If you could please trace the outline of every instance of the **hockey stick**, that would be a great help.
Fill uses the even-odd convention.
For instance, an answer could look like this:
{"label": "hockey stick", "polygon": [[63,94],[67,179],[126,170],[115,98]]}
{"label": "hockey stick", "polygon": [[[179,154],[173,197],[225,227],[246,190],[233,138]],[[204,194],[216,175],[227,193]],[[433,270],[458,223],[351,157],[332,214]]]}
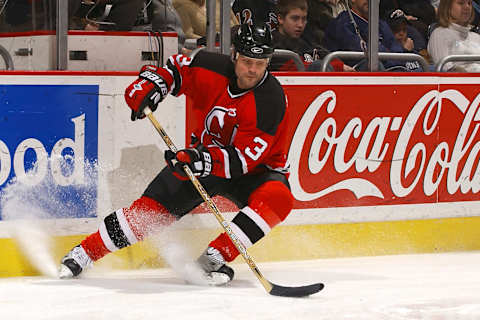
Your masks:
{"label": "hockey stick", "polygon": [[[215,203],[206,191],[202,185],[193,173],[188,165],[184,165],[183,169],[188,177],[191,181],[218,221],[232,241],[237,249],[241,254],[243,258],[262,285],[269,294],[277,296],[292,297],[304,297],[318,292],[324,288],[324,283],[318,283],[310,285],[295,287],[287,287],[274,284],[269,281],[263,276],[255,263],[248,253],[246,248],[232,230],[229,224],[223,217]],[[147,107],[144,112],[160,135],[170,150],[175,153],[177,152],[177,148],[152,113],[151,109]]]}

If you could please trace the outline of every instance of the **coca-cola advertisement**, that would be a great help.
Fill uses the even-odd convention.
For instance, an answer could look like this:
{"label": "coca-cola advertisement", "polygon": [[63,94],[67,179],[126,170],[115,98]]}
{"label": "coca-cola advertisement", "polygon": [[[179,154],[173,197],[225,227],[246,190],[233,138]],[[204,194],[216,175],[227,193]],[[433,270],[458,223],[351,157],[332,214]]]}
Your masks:
{"label": "coca-cola advertisement", "polygon": [[480,200],[480,169],[478,165],[480,142],[478,131],[480,116],[479,112],[480,92],[478,85],[437,85],[433,84],[310,86],[284,86],[289,102],[291,122],[289,161],[291,165],[290,181],[296,201],[295,208],[315,208],[375,205],[430,203]]}

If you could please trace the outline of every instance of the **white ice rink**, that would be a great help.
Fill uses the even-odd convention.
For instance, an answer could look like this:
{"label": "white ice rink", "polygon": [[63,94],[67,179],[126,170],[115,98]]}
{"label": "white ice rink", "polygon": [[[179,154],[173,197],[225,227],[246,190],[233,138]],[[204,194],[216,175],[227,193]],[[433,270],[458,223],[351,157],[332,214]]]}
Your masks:
{"label": "white ice rink", "polygon": [[290,320],[317,319],[429,319],[433,320],[454,319],[480,319],[480,252],[455,253],[328,259],[298,262],[260,263],[259,268],[267,279],[281,285],[299,285],[322,281],[326,286],[324,290],[307,298],[283,298],[268,295],[245,264],[234,264],[236,279],[227,287],[217,288],[188,285],[169,269],[108,272],[93,269],[82,279],[64,281],[43,277],[5,278],[0,280],[0,320],[21,319],[35,320],[44,319],[79,320],[108,319],[150,319],[160,320],[205,319],[209,320],[232,319],[286,319]]}

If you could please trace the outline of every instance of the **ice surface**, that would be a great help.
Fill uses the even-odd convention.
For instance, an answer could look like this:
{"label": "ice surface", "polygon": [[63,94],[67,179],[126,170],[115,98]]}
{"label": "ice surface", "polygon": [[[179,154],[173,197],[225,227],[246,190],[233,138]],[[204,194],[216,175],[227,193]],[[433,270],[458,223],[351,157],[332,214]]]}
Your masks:
{"label": "ice surface", "polygon": [[244,263],[235,263],[236,279],[227,287],[208,287],[189,285],[170,269],[141,270],[116,272],[91,269],[83,278],[74,280],[60,280],[44,277],[0,278],[0,319],[80,319],[84,320],[103,319],[176,319],[290,319],[395,319],[427,319],[431,320],[454,319],[480,319],[480,279],[479,274],[480,252],[455,253],[346,258],[274,263],[259,263],[259,267],[267,279],[280,285],[300,285],[323,281],[326,285],[325,290],[307,298],[283,298],[268,295]]}
{"label": "ice surface", "polygon": [[48,254],[50,245],[49,230],[44,228],[40,222],[44,219],[60,217],[71,209],[62,199],[62,194],[48,178],[45,183],[33,188],[15,183],[11,184],[0,197],[2,219],[12,222],[11,237],[16,240],[25,255],[46,277],[24,277],[0,279],[0,320],[20,319],[31,320],[93,320],[97,319],[134,320],[194,319],[199,320],[250,319],[254,320],[273,319],[304,320],[323,319],[334,320],[341,319],[370,320],[385,319],[400,320],[423,319],[427,320],[480,319],[480,279],[479,274],[480,252],[350,258],[258,264],[261,271],[267,279],[279,285],[291,286],[325,282],[326,289],[308,298],[283,298],[269,295],[244,263],[240,262],[232,265],[236,271],[236,278],[229,286],[218,288],[186,284],[185,280],[201,284],[198,271],[189,264],[193,257],[181,241],[172,237],[172,233],[163,235],[168,239],[157,238],[159,251],[173,269],[140,270],[119,272],[101,268],[88,270],[83,278],[74,280],[60,280],[53,277],[58,263]]}

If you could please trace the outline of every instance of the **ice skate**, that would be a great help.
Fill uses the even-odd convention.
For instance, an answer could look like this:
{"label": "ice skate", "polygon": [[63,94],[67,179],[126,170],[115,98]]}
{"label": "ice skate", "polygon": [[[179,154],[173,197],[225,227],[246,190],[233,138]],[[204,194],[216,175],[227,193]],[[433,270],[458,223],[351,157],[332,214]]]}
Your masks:
{"label": "ice skate", "polygon": [[69,253],[62,258],[61,263],[59,269],[59,279],[68,279],[76,277],[80,275],[83,270],[91,266],[93,262],[87,254],[81,245],[77,245]]}
{"label": "ice skate", "polygon": [[200,267],[205,273],[205,277],[209,285],[216,286],[220,286],[225,285],[233,280],[234,274],[234,270],[227,265],[221,253],[216,249],[212,247],[208,247],[203,253],[197,260],[197,263]]}

